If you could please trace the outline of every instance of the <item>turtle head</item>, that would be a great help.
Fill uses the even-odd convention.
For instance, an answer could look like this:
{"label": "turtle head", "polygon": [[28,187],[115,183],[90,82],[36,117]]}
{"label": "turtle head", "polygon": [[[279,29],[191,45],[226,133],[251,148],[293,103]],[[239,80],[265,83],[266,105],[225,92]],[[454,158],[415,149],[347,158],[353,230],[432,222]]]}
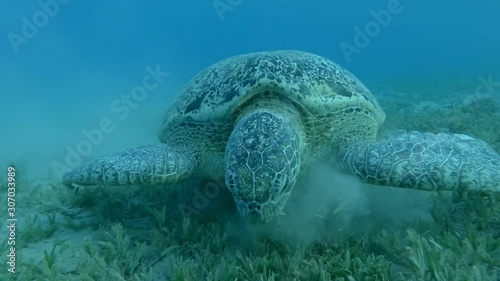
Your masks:
{"label": "turtle head", "polygon": [[227,144],[225,155],[225,178],[226,184],[233,197],[239,212],[242,216],[252,223],[266,223],[280,216],[294,186],[299,172],[300,162],[300,140],[297,119],[280,110],[256,109],[244,114],[238,119]]}

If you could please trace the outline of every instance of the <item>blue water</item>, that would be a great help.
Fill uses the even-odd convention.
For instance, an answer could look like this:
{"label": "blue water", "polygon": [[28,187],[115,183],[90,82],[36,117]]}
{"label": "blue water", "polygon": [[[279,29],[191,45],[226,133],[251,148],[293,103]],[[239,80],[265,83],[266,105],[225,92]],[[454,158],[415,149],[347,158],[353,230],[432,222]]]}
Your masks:
{"label": "blue water", "polygon": [[[83,79],[74,73],[96,72],[103,76],[137,77],[146,64],[162,64],[182,79],[188,79],[202,68],[220,59],[237,54],[262,50],[285,49],[298,49],[317,53],[330,58],[343,65],[359,76],[410,75],[437,75],[447,73],[465,73],[488,72],[498,67],[500,60],[500,16],[500,2],[493,0],[445,3],[433,1],[402,0],[352,1],[340,4],[323,1],[306,2],[289,0],[275,1],[222,0],[218,1],[67,1],[66,5],[60,5],[57,12],[26,42],[13,47],[7,36],[10,32],[22,36],[23,16],[33,23],[33,15],[42,8],[36,1],[8,1],[0,11],[2,21],[0,32],[3,36],[0,52],[2,64],[2,86],[22,90],[36,83],[38,87],[52,87],[63,84],[76,85]],[[350,64],[338,46],[343,42],[353,45],[356,26],[363,30],[375,17],[370,13],[388,9],[388,5],[397,6],[389,21],[358,54],[352,55]]]}
{"label": "blue water", "polygon": [[[164,111],[184,83],[205,67],[227,57],[250,52],[284,49],[295,49],[319,54],[344,66],[368,85],[382,80],[390,90],[380,94],[400,93],[405,100],[420,101],[422,96],[404,97],[400,89],[391,88],[392,80],[396,86],[401,81],[436,81],[466,77],[474,82],[467,89],[472,94],[477,85],[496,99],[500,100],[500,0],[471,1],[389,0],[315,1],[282,0],[154,1],[41,0],[37,1],[3,1],[0,11],[0,97],[0,161],[1,167],[14,163],[27,168],[26,173],[38,180],[58,181],[61,175],[56,163],[71,168],[75,161],[68,161],[68,154],[82,142],[88,140],[87,133],[101,127],[104,118],[114,125],[113,133],[107,133],[76,161],[85,162],[117,150],[147,143],[157,142],[155,134]],[[151,69],[159,69],[158,85],[138,104],[130,106],[123,101],[122,96],[141,84]],[[432,100],[433,92],[426,89],[427,99]],[[451,93],[436,91],[435,95]]]}
{"label": "blue water", "polygon": [[[246,0],[194,1],[91,1],[60,0],[60,4],[51,0],[30,1],[8,1],[0,11],[2,40],[0,45],[1,79],[1,92],[8,97],[8,104],[20,104],[17,98],[47,101],[60,112],[84,98],[108,103],[121,91],[132,88],[144,75],[144,68],[149,65],[158,65],[170,74],[171,95],[175,95],[181,85],[203,68],[221,59],[238,54],[265,50],[296,49],[313,52],[327,57],[346,67],[363,80],[372,79],[392,80],[401,77],[416,77],[475,76],[497,73],[500,63],[499,2],[494,0],[476,2],[456,1],[451,4],[431,1],[401,0],[355,1],[351,3],[333,4],[328,1],[317,1],[307,4],[302,1],[250,1]],[[360,41],[357,28],[372,35]],[[351,46],[348,51],[341,46]]]}

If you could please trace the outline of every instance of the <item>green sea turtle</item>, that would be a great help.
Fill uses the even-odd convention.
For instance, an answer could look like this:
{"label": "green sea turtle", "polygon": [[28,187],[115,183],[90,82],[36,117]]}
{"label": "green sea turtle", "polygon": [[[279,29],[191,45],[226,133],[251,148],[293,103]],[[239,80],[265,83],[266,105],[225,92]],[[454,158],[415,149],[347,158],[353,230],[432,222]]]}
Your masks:
{"label": "green sea turtle", "polygon": [[500,156],[484,142],[466,135],[445,133],[398,132],[377,140],[377,132],[384,121],[385,114],[369,90],[352,74],[332,61],[314,54],[298,51],[273,51],[240,55],[223,60],[205,69],[189,81],[164,116],[158,136],[161,144],[142,146],[107,156],[75,169],[64,176],[63,183],[85,185],[167,185],[183,181],[194,176],[223,180],[233,196],[238,212],[252,223],[268,222],[279,216],[300,174],[323,159],[335,157],[343,168],[371,184],[426,190],[487,190],[500,191]]}

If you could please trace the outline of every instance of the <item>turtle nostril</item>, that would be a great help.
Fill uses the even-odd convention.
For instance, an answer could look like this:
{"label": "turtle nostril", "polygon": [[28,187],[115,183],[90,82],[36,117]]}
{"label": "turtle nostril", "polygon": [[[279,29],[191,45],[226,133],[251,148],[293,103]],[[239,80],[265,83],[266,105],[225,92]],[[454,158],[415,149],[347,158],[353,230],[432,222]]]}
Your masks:
{"label": "turtle nostril", "polygon": [[261,209],[261,205],[254,202],[253,202],[249,204],[248,207],[249,211],[260,211]]}

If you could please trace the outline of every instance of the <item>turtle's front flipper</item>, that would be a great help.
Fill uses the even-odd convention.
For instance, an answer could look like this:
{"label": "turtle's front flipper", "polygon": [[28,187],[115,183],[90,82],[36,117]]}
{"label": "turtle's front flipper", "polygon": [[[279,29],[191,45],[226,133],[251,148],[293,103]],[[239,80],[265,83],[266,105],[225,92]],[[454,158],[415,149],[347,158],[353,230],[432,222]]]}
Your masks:
{"label": "turtle's front flipper", "polygon": [[500,192],[500,156],[489,145],[482,141],[465,135],[444,133],[437,134],[414,132],[409,133],[400,131],[374,143],[350,147],[340,153],[339,158],[342,165],[348,170],[357,175],[367,182],[375,184],[426,190],[490,190]]}
{"label": "turtle's front flipper", "polygon": [[81,166],[64,175],[63,182],[66,185],[76,184],[83,185],[153,185],[175,183],[186,179],[193,174],[196,166],[196,161],[193,156],[180,150],[172,148],[163,144],[136,147],[119,153],[111,154],[95,161]]}

